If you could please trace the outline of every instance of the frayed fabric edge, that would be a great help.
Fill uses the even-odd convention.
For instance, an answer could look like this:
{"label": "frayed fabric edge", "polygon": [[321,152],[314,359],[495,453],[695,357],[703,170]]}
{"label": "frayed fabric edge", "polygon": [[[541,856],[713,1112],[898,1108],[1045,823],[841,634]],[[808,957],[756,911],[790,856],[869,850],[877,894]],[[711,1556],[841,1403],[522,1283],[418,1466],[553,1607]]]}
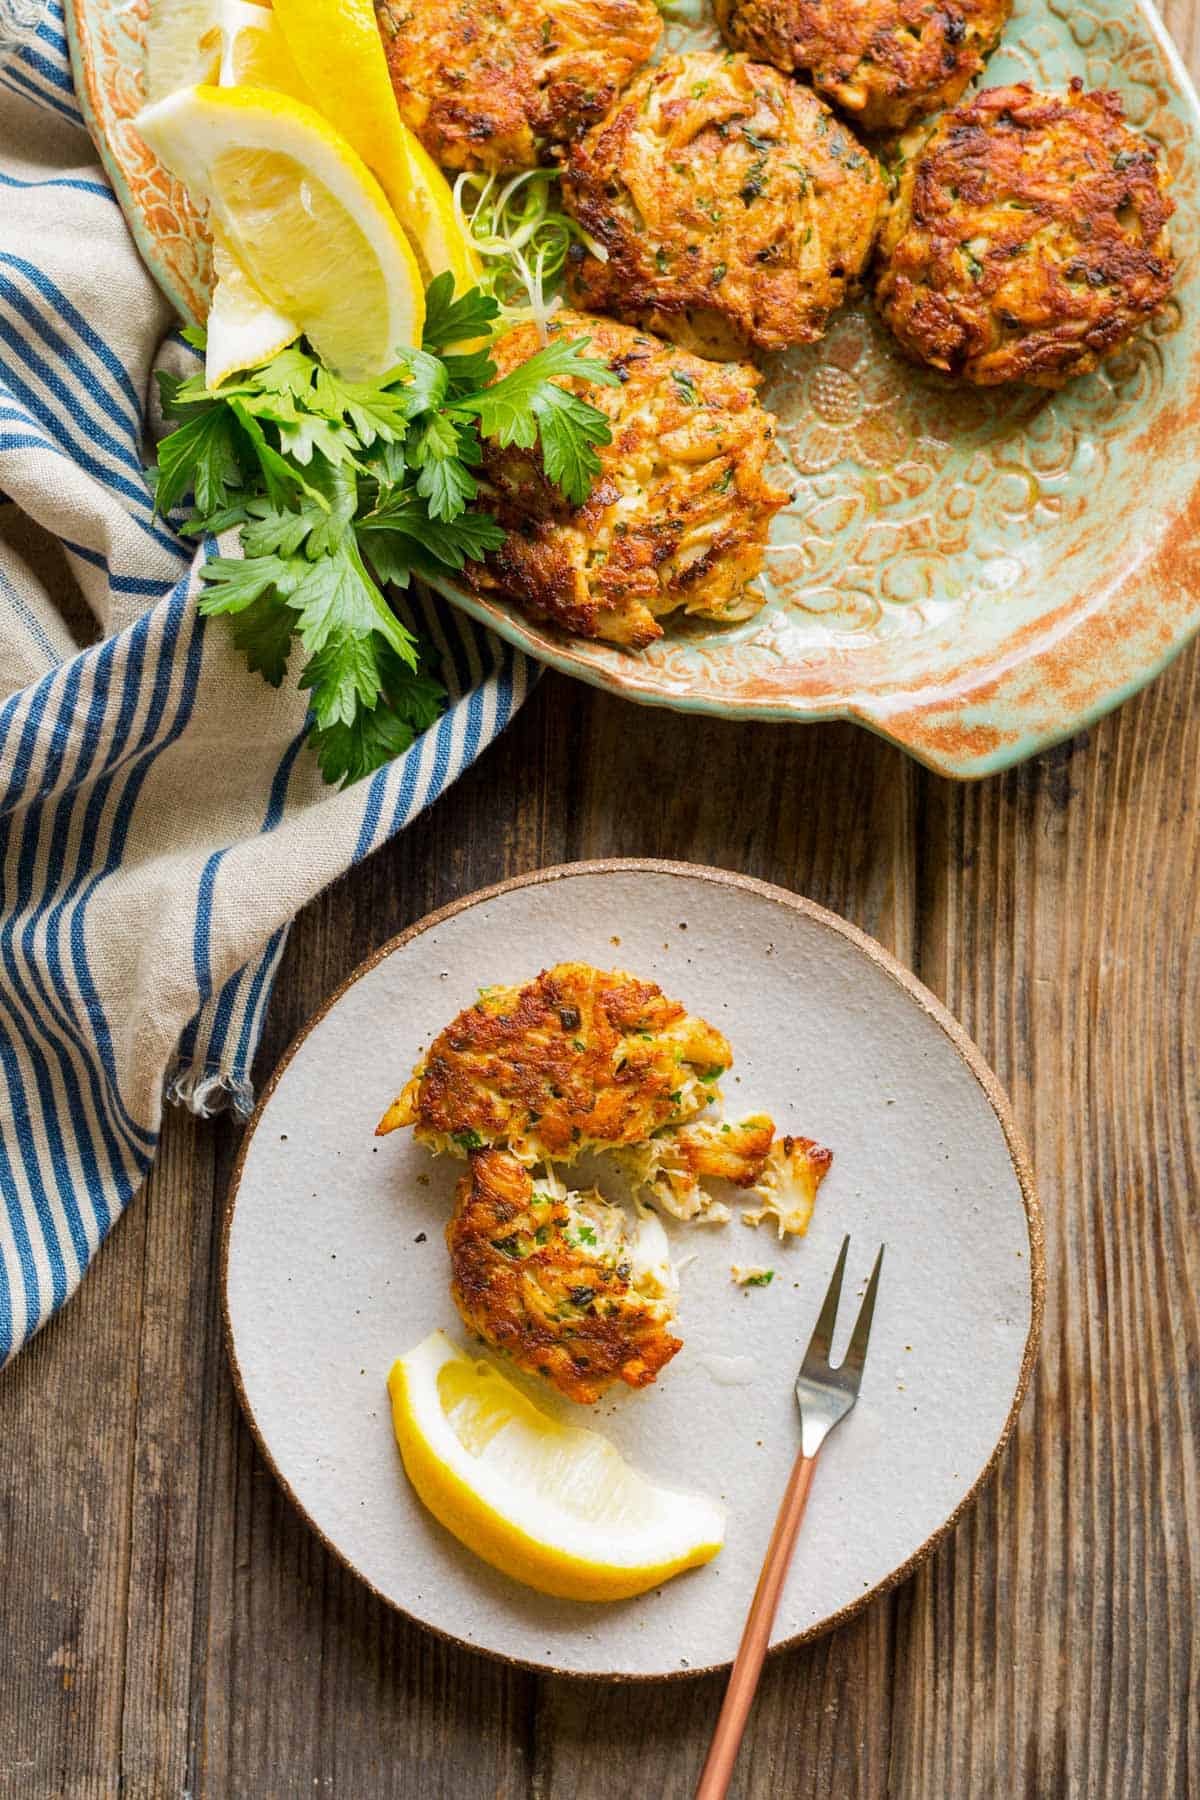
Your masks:
{"label": "frayed fabric edge", "polygon": [[251,1082],[228,1071],[201,1065],[187,1064],[179,1067],[166,1083],[163,1097],[167,1104],[181,1106],[199,1118],[206,1119],[231,1109],[240,1119],[248,1119],[254,1107],[254,1091]]}

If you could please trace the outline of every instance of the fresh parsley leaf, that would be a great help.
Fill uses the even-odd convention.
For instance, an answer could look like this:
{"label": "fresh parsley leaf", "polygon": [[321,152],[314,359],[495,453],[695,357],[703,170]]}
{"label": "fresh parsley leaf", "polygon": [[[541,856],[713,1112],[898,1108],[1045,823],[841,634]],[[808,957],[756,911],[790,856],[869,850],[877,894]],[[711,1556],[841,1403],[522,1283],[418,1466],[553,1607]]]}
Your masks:
{"label": "fresh parsley leaf", "polygon": [[251,671],[259,673],[272,686],[279,687],[285,675],[294,631],[294,620],[290,611],[269,589],[247,606],[233,614],[230,621],[234,642],[244,656]]}
{"label": "fresh parsley leaf", "polygon": [[[427,404],[424,387],[414,396],[415,377],[409,372],[406,362],[373,381],[347,382],[322,367],[317,370],[312,405],[323,415],[344,421],[354,432],[362,449],[368,448],[377,441],[394,442],[402,438],[410,418]],[[432,357],[433,370],[424,372],[425,387],[432,390],[446,387],[446,376]]]}
{"label": "fresh parsley leaf", "polygon": [[206,616],[239,612],[273,589],[283,596],[290,593],[295,581],[296,560],[273,554],[239,558],[211,558],[200,568],[200,575],[207,588],[198,601],[199,611]]}
{"label": "fresh parsley leaf", "polygon": [[[395,367],[367,380],[350,382],[328,369],[302,341],[209,392],[201,370],[186,378],[159,376],[164,417],[176,424],[162,439],[155,476],[157,505],[166,512],[194,492],[194,510],[183,529],[192,535],[238,527],[243,556],[212,559],[203,566],[200,610],[205,616],[226,615],[248,665],[276,687],[283,681],[297,636],[306,655],[300,682],[310,701],[311,738],[327,781],[358,780],[403,750],[435,720],[445,703],[444,690],[420,665],[420,648],[388,604],[381,587],[459,569],[503,544],[505,531],[476,503],[483,438],[528,449],[539,443],[545,473],[575,504],[583,501],[599,465],[594,446],[610,440],[606,418],[562,382],[615,383],[605,363],[584,356],[587,340],[556,339],[498,382],[487,345],[499,313],[496,301],[476,291],[456,297],[447,275],[429,286],[424,346],[400,354]],[[188,339],[202,351],[202,333]]]}
{"label": "fresh parsley leaf", "polygon": [[495,299],[474,288],[458,298],[454,298],[454,278],[448,271],[434,278],[426,293],[426,313],[423,336],[424,350],[437,352],[480,337],[490,337],[499,313],[499,306]]}
{"label": "fresh parsley leaf", "polygon": [[[536,440],[539,414],[547,408],[545,395],[555,375],[587,380],[598,385],[619,385],[619,379],[606,363],[582,355],[590,339],[583,338],[567,341],[555,340],[477,395],[467,397],[457,404],[477,418],[481,435],[505,447],[514,444],[522,448],[531,448]],[[609,441],[607,435],[594,441]],[[608,434],[607,421],[603,421],[604,431]]]}
{"label": "fresh parsley leaf", "polygon": [[362,636],[375,631],[399,653],[413,663],[412,640],[365,569],[351,533],[346,535],[335,551],[311,562],[292,559],[288,566],[289,584],[284,596],[297,615],[297,629],[310,656],[314,656],[336,636]]}
{"label": "fresh parsley leaf", "polygon": [[361,709],[374,709],[381,685],[374,633],[342,630],[334,634],[328,634],[320,650],[310,658],[300,678],[300,687],[311,691],[313,713],[319,727],[326,727],[337,723],[352,724]]}
{"label": "fresh parsley leaf", "polygon": [[580,505],[586,500],[601,464],[592,445],[611,442],[611,430],[605,415],[579,398],[554,384],[548,384],[532,405],[536,417],[545,473],[573,504]]}
{"label": "fresh parsley leaf", "polygon": [[[338,722],[326,727],[314,726],[310,739],[323,777],[328,784],[348,786],[364,778],[409,749],[416,734],[410,720],[378,704],[374,709],[359,711],[351,723]],[[444,703],[443,696],[428,723],[438,716]]]}
{"label": "fresh parsley leaf", "polygon": [[227,507],[232,490],[244,481],[238,420],[220,403],[212,403],[187,419],[159,443],[154,502],[159,513],[165,515],[177,505],[189,489],[194,488],[197,512],[208,514]]}
{"label": "fresh parsley leaf", "polygon": [[461,455],[462,441],[458,424],[443,413],[431,413],[418,429],[409,445],[408,453],[411,464],[417,470],[416,491],[427,501],[430,517],[436,521],[449,521],[457,518],[476,495],[477,485]]}

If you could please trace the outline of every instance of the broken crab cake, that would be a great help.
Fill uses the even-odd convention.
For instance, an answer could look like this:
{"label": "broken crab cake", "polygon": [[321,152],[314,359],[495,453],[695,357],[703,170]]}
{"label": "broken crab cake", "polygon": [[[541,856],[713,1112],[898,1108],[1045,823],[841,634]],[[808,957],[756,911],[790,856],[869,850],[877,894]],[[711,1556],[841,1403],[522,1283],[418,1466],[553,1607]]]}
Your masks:
{"label": "broken crab cake", "polygon": [[519,1370],[543,1377],[569,1399],[589,1405],[618,1380],[635,1389],[649,1385],[682,1344],[671,1332],[678,1292],[662,1225],[651,1215],[643,1216],[630,1236],[624,1212],[594,1192],[572,1193],[547,1180],[536,1181],[526,1166],[504,1151],[474,1151],[458,1186],[446,1237],[452,1265],[452,1295],[464,1323],[492,1348],[507,1355]]}
{"label": "broken crab cake", "polygon": [[729,1207],[710,1196],[705,1181],[725,1181],[753,1196],[760,1204],[742,1211],[743,1222],[752,1225],[773,1220],[780,1238],[806,1233],[818,1189],[831,1164],[833,1154],[809,1138],[775,1135],[774,1121],[760,1113],[737,1122],[704,1118],[660,1133],[644,1143],[618,1153],[641,1205],[648,1201],[678,1219],[720,1224],[730,1219]]}
{"label": "broken crab cake", "polygon": [[434,1039],[425,1058],[378,1126],[378,1135],[406,1125],[431,1149],[463,1155],[486,1146],[506,1149],[522,1164],[570,1163],[582,1153],[640,1143],[664,1127],[682,1123],[700,1113],[718,1093],[717,1082],[733,1060],[726,1037],[650,983],[624,971],[602,971],[583,963],[562,963],[521,987],[489,987]]}

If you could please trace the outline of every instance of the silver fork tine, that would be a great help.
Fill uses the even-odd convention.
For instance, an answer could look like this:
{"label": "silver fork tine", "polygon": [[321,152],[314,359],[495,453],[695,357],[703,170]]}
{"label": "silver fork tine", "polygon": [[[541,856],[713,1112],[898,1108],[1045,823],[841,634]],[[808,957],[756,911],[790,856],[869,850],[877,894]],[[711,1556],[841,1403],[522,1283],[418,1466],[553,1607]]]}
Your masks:
{"label": "silver fork tine", "polygon": [[855,1392],[860,1386],[875,1305],[879,1278],[885,1247],[881,1244],[846,1352],[838,1371],[839,1375],[848,1373],[853,1377]]}
{"label": "silver fork tine", "polygon": [[850,1239],[846,1235],[834,1270],[829,1283],[819,1316],[808,1345],[801,1368],[801,1375],[821,1375],[829,1370],[833,1335],[839,1306],[843,1278]]}

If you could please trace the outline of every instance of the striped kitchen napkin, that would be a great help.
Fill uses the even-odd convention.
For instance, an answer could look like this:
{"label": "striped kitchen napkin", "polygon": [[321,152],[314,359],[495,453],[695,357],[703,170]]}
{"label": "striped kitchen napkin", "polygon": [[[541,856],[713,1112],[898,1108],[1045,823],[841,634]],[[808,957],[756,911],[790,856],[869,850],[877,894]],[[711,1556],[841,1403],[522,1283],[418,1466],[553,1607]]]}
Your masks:
{"label": "striped kitchen napkin", "polygon": [[250,1108],[249,1072],[290,919],[306,900],[412,819],[468,766],[520,706],[532,676],[526,661],[442,603],[418,598],[410,622],[434,645],[451,702],[442,720],[391,766],[346,793],[326,788],[303,742],[304,702],[290,685],[276,693],[242,666],[220,621],[205,625],[195,608],[199,554],[155,515],[142,466],[147,398],[155,358],[192,356],[170,331],[171,313],[140,261],[86,134],[74,95],[60,10],[42,0],[0,0],[0,1365],[70,1296],[114,1221],[143,1181],[156,1149],[165,1094],[205,1114],[224,1101]]}

